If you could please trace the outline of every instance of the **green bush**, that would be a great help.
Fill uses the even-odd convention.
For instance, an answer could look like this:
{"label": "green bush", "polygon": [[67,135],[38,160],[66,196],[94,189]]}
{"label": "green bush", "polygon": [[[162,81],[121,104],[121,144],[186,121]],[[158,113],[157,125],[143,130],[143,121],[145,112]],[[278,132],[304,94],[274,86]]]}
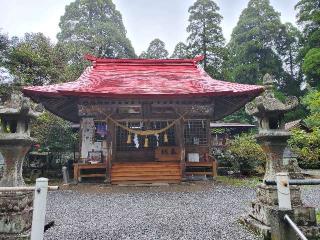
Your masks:
{"label": "green bush", "polygon": [[308,116],[304,121],[306,122],[309,127],[320,127],[320,91],[314,90],[310,90],[307,95],[305,95],[302,99],[302,104],[306,107],[310,114]]}
{"label": "green bush", "polygon": [[318,127],[314,127],[311,132],[307,132],[303,130],[297,129],[292,130],[292,135],[288,142],[289,145],[293,151],[294,152],[298,155],[298,159],[299,165],[303,168],[316,168],[320,167],[320,128]]}
{"label": "green bush", "polygon": [[288,141],[288,143],[292,150],[298,155],[298,159],[299,165],[303,168],[320,168],[320,106],[320,91],[314,90],[310,90],[302,99],[302,104],[306,107],[309,112],[309,114],[304,121],[311,130],[307,131],[299,129],[292,129],[292,135]]}
{"label": "green bush", "polygon": [[70,123],[48,112],[45,112],[33,122],[31,132],[32,136],[36,138],[41,147],[48,149],[52,152],[58,152],[73,151],[73,146],[77,143],[78,139],[78,134],[73,132]]}
{"label": "green bush", "polygon": [[243,134],[238,136],[233,140],[230,143],[228,150],[232,156],[231,161],[233,166],[237,168],[241,174],[245,175],[249,175],[260,174],[264,172],[264,168],[266,159],[266,156],[260,145],[257,143],[255,138],[253,134]]}

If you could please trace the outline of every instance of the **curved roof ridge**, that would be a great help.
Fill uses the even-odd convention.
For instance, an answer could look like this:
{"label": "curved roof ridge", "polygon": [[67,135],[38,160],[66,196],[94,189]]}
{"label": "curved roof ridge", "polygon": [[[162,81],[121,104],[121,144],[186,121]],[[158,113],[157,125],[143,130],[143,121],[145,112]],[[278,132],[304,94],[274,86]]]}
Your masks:
{"label": "curved roof ridge", "polygon": [[119,59],[115,58],[99,58],[89,54],[84,55],[85,59],[92,62],[94,66],[99,65],[112,64],[116,64],[137,65],[192,65],[194,66],[204,59],[203,55],[195,57],[191,59],[155,59],[127,58],[123,58]]}

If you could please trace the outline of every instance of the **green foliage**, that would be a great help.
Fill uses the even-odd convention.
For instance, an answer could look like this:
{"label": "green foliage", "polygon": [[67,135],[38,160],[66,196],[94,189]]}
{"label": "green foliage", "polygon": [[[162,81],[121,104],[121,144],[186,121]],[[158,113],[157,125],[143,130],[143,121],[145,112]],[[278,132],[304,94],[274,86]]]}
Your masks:
{"label": "green foliage", "polygon": [[78,140],[78,134],[72,132],[72,129],[70,123],[48,112],[46,112],[43,114],[33,122],[31,132],[33,137],[36,137],[37,141],[42,147],[47,148],[52,152],[63,152],[72,150],[74,146]]}
{"label": "green foliage", "polygon": [[204,68],[210,75],[216,78],[223,78],[223,64],[226,54],[224,46],[225,44],[225,40],[223,36],[222,31],[221,25],[222,17],[219,13],[219,7],[214,1],[210,0],[197,0],[189,9],[189,24],[187,28],[187,32],[189,33],[188,40],[187,38],[190,52],[193,56],[200,55],[204,56],[203,62]]}
{"label": "green foliage", "polygon": [[3,102],[7,101],[14,92],[18,91],[17,87],[10,83],[1,83],[0,86],[0,100]]}
{"label": "green foliage", "polygon": [[[309,48],[318,47],[320,46],[320,42],[315,41],[315,36],[319,36],[320,16],[320,1],[318,0],[300,0],[296,5],[295,7],[298,12],[297,16],[298,24],[299,24],[304,27],[303,32],[303,34],[306,39],[307,44]],[[308,41],[312,40],[312,42]]]}
{"label": "green foliage", "polygon": [[306,133],[304,130],[296,129],[292,130],[292,135],[288,142],[293,151],[297,154],[298,154],[299,158],[300,159],[306,162],[319,161],[320,159],[320,128],[318,127],[314,127],[310,133]]}
{"label": "green foliage", "polygon": [[142,52],[142,54],[138,57],[142,58],[159,59],[164,59],[168,58],[169,53],[168,52],[165,48],[165,43],[159,39],[157,38],[150,42],[150,43],[148,48],[146,52]]}
{"label": "green foliage", "polygon": [[58,42],[55,46],[55,54],[60,61],[56,64],[59,64],[63,70],[61,70],[59,77],[59,82],[64,82],[73,81],[77,79],[83,71],[85,67],[89,66],[90,64],[89,62],[84,60],[84,56],[80,52],[79,50],[78,55],[78,64],[72,60],[70,60],[70,52],[77,52],[78,50],[76,46],[76,45],[67,44],[61,43]]}
{"label": "green foliage", "polygon": [[244,178],[237,178],[226,176],[217,176],[217,181],[222,183],[226,185],[229,185],[237,187],[242,187],[244,186],[249,187],[253,187],[251,188],[257,187],[260,183],[261,185],[260,179],[256,177]]}
{"label": "green foliage", "polygon": [[320,36],[320,0],[300,0],[295,7],[298,12],[297,17],[298,23],[303,29],[303,37],[301,40],[303,47],[300,52],[300,61],[303,62],[303,70],[307,78],[308,83],[314,87],[320,87],[320,81],[319,83],[320,73],[318,69],[320,65],[319,60]]}
{"label": "green foliage", "polygon": [[[298,119],[302,119],[306,117],[307,115],[307,111],[304,105],[300,104],[296,107],[296,108],[286,113],[285,114],[283,121],[283,122],[287,123],[288,122],[294,121]],[[287,98],[286,94],[282,91],[278,89],[273,89],[274,96],[278,99],[283,102],[285,102]]]}
{"label": "green foliage", "polygon": [[298,119],[304,119],[307,115],[307,111],[304,105],[299,104],[295,109],[286,113],[285,114],[283,121],[287,123],[288,122],[294,121]]}
{"label": "green foliage", "polygon": [[281,69],[281,60],[274,51],[275,43],[281,28],[280,14],[273,9],[268,0],[250,0],[246,9],[244,9],[239,19],[237,26],[234,28],[229,45],[231,55],[229,63],[232,71],[231,76],[234,81],[242,83],[257,83],[267,72],[277,77]]}
{"label": "green foliage", "polygon": [[9,69],[11,74],[15,77],[15,85],[21,86],[28,85],[43,85],[50,84],[58,82],[60,74],[63,70],[62,71],[63,66],[59,65],[60,61],[55,54],[54,45],[50,42],[49,38],[45,37],[42,33],[26,33],[24,37],[12,45],[7,55],[8,59],[5,61],[4,66]]}
{"label": "green foliage", "polygon": [[284,91],[288,95],[293,95],[297,96],[302,94],[302,91],[300,89],[301,84],[303,81],[303,76],[301,67],[301,63],[299,61],[299,53],[302,47],[301,41],[302,35],[300,31],[294,26],[290,23],[286,23],[281,26],[281,32],[278,39],[279,39],[278,45],[279,53],[281,59],[283,63],[284,68],[282,74],[282,79],[279,85],[282,91]]}
{"label": "green foliage", "polygon": [[231,160],[232,164],[238,168],[242,174],[247,175],[251,175],[256,173],[260,171],[263,166],[266,160],[266,156],[260,145],[256,141],[254,135],[250,134],[243,134],[238,136],[233,140],[230,143],[228,150],[231,155]]}
{"label": "green foliage", "polygon": [[7,53],[10,43],[10,41],[8,35],[3,33],[0,30],[0,68],[4,62],[5,62]]}
{"label": "green foliage", "polygon": [[175,47],[173,54],[172,53],[171,58],[180,59],[184,59],[189,58],[191,57],[187,45],[182,42],[179,42]]}
{"label": "green foliage", "polygon": [[10,40],[7,34],[2,33],[0,28],[0,97],[2,101],[4,101],[10,96],[11,92],[11,84],[14,80],[14,78],[11,74],[9,70],[5,67],[5,65],[8,59],[8,54],[10,46]]}
{"label": "green foliage", "polygon": [[59,24],[61,31],[57,36],[59,42],[66,50],[66,56],[70,64],[76,66],[69,70],[72,75],[79,75],[86,65],[85,61],[83,59],[84,54],[92,54],[99,57],[124,58],[132,58],[136,57],[135,53],[130,41],[126,36],[126,31],[122,21],[121,13],[117,11],[115,6],[111,0],[101,0],[97,1],[85,0],[75,0],[75,1],[66,6],[65,13],[61,18]]}
{"label": "green foliage", "polygon": [[269,0],[250,0],[246,9],[244,9],[235,28],[232,33],[228,48],[229,55],[227,64],[227,68],[229,73],[229,78],[236,82],[254,84],[261,83],[263,76],[267,73],[273,75],[278,82],[278,86],[287,92],[295,95],[300,92],[299,87],[302,77],[299,64],[296,64],[296,59],[298,54],[300,33],[292,24],[281,24],[280,15],[270,4]]}
{"label": "green foliage", "polygon": [[228,130],[224,128],[215,128],[211,130],[211,133],[214,134],[221,134],[226,132]]}
{"label": "green foliage", "polygon": [[[320,80],[320,48],[313,48],[309,50],[305,56],[302,68],[305,74],[309,80],[310,85],[314,86],[318,86],[319,90],[320,88],[320,83],[319,78]],[[320,37],[319,40],[320,42]]]}
{"label": "green foliage", "polygon": [[229,115],[222,120],[225,122],[231,122],[244,123],[248,123],[252,124],[253,122],[253,117],[248,115],[245,111],[244,107],[243,109],[242,107],[241,109],[237,111],[230,115]]}
{"label": "green foliage", "polygon": [[310,114],[305,120],[305,121],[309,127],[320,127],[320,91],[312,90],[307,95],[302,98],[302,102],[306,107],[309,110]]}
{"label": "green foliage", "polygon": [[296,154],[298,154],[299,162],[305,165],[312,165],[319,166],[320,164],[319,159],[320,161],[320,91],[312,90],[306,95],[302,98],[302,102],[306,107],[310,113],[305,120],[304,120],[311,129],[311,131],[307,132],[300,129],[296,129],[292,130],[292,135],[288,141],[289,145]]}

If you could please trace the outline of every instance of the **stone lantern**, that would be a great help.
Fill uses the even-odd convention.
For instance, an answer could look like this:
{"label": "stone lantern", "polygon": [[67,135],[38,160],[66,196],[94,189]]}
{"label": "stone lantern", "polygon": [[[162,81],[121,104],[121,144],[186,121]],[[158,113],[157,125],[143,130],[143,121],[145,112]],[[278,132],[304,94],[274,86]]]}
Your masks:
{"label": "stone lantern", "polygon": [[[30,120],[38,115],[31,107],[28,99],[21,96],[13,94],[9,100],[0,105],[0,118],[1,122],[0,135],[0,151],[4,158],[4,172],[0,183],[0,187],[20,187],[25,185],[22,175],[22,168],[25,155],[28,151],[34,142],[34,139],[30,137]],[[28,192],[9,191],[5,192],[0,192],[0,239],[23,239],[28,238],[28,233],[31,227],[32,215],[33,191]]]}
{"label": "stone lantern", "polygon": [[5,187],[9,187],[24,186],[25,184],[22,175],[22,166],[25,155],[33,144],[35,140],[30,137],[30,120],[38,115],[37,113],[31,109],[29,100],[19,95],[12,95],[10,100],[1,105],[0,106],[0,119],[1,123],[0,134],[0,151],[4,157],[5,165],[3,177],[0,182],[0,186]]}
{"label": "stone lantern", "polygon": [[[262,147],[267,156],[266,169],[264,180],[276,180],[276,174],[280,172],[287,172],[291,179],[302,177],[296,164],[284,162],[284,154],[287,147],[287,141],[290,136],[290,132],[285,130],[283,119],[285,113],[295,108],[298,104],[298,99],[295,97],[288,97],[284,103],[276,99],[273,93],[273,78],[267,73],[262,80],[265,87],[265,92],[246,105],[246,112],[250,115],[254,116],[258,122],[258,133],[256,136],[257,141]],[[251,210],[249,215],[242,218],[242,222],[265,236],[265,240],[270,238],[270,226],[273,224],[272,219],[272,212],[279,210],[278,201],[277,187],[264,184],[258,186],[256,198],[251,204]],[[290,185],[290,194],[292,207],[295,219],[294,219],[305,232],[309,233],[316,229],[315,209],[311,207],[306,207],[302,205],[300,187]]]}
{"label": "stone lantern", "polygon": [[[276,180],[276,173],[286,171],[288,166],[283,160],[284,151],[287,147],[287,141],[290,136],[290,132],[284,129],[285,125],[283,120],[284,114],[295,108],[298,104],[298,99],[295,97],[288,97],[284,103],[274,97],[273,90],[273,79],[268,73],[263,77],[263,82],[266,90],[262,95],[246,105],[246,111],[248,114],[253,116],[257,119],[259,132],[256,138],[258,142],[266,153],[267,157],[266,170],[264,180]],[[292,173],[290,177],[292,178],[296,178]],[[295,173],[300,170],[295,169]]]}

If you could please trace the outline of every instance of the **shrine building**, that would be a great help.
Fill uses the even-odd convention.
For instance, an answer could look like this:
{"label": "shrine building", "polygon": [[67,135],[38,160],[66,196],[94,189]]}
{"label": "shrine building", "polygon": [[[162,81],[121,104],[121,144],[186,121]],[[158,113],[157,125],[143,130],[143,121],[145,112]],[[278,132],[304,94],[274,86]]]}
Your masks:
{"label": "shrine building", "polygon": [[80,123],[80,157],[74,165],[74,176],[77,181],[91,177],[102,177],[113,184],[130,183],[179,182],[189,176],[199,175],[216,176],[216,162],[210,155],[211,138],[210,129],[210,122],[218,120],[238,110],[258,95],[263,92],[264,88],[260,86],[240,84],[212,79],[198,64],[203,58],[158,60],[150,59],[117,59],[97,58],[87,54],[86,59],[92,62],[92,66],[88,67],[76,81],[45,86],[24,87],[23,91],[24,95],[41,104],[49,111],[58,116],[71,122]]}

